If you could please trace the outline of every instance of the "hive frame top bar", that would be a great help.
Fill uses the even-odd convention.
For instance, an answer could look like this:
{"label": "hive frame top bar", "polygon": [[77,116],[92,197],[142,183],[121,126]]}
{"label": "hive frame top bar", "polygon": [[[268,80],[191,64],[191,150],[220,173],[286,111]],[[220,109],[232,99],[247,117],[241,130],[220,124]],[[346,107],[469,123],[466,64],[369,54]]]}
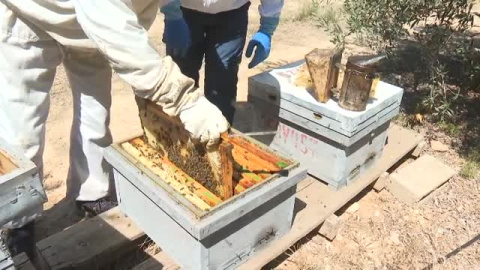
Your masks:
{"label": "hive frame top bar", "polygon": [[6,142],[0,139],[0,155],[10,160],[16,167],[11,172],[4,175],[0,175],[0,186],[8,181],[26,173],[32,174],[36,173],[37,169],[34,163],[26,158],[24,156],[19,150],[6,143]]}

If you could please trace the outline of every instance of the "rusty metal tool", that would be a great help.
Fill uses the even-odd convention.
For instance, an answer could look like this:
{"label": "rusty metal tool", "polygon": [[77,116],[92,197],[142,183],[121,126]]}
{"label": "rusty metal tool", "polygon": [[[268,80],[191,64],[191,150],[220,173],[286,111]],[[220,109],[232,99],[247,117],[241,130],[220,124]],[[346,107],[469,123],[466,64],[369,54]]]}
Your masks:
{"label": "rusty metal tool", "polygon": [[305,58],[311,78],[314,84],[315,91],[314,96],[319,102],[326,103],[330,98],[332,89],[336,88],[340,69],[339,67],[344,49],[342,48],[336,48],[334,49],[316,49],[306,55]]}

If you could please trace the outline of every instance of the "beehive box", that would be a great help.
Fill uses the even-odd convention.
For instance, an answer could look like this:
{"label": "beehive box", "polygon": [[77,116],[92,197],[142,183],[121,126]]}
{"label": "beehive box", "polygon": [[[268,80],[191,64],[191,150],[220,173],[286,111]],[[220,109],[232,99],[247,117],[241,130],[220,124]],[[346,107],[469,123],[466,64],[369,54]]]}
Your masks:
{"label": "beehive box", "polygon": [[37,207],[48,200],[45,193],[36,167],[33,162],[24,157],[21,152],[8,145],[4,141],[0,140],[0,227],[5,226],[9,227],[13,221],[17,221],[23,218],[24,213],[32,208]]}
{"label": "beehive box", "polygon": [[121,210],[136,222],[138,226],[164,250],[184,269],[234,269],[247,260],[251,256],[288,232],[292,222],[296,187],[297,183],[306,177],[306,170],[300,168],[298,163],[275,153],[257,142],[241,136],[232,137],[228,139],[233,146],[233,156],[236,163],[234,182],[234,196],[224,201],[213,192],[181,170],[168,160],[159,156],[158,152],[145,143],[142,135],[138,137],[115,145],[106,150],[106,159],[114,168],[117,194]]}
{"label": "beehive box", "polygon": [[329,184],[332,188],[337,189],[355,180],[378,160],[382,153],[385,143],[390,120],[398,114],[403,93],[403,89],[394,86],[380,81],[376,87],[375,96],[369,102],[365,111],[361,112],[348,111],[340,107],[335,99],[331,99],[326,103],[318,103],[311,94],[312,90],[308,80],[302,79],[308,83],[302,85],[298,80],[303,78],[304,61],[300,61],[283,67],[251,77],[249,81],[249,100],[257,110],[257,120],[258,126],[254,127],[254,131],[278,130],[276,135],[269,138],[258,138],[275,149],[283,152],[298,160],[309,169],[309,174]]}
{"label": "beehive box", "polygon": [[13,260],[10,255],[5,252],[6,251],[1,248],[3,247],[0,247],[0,270],[15,270],[14,264]]}

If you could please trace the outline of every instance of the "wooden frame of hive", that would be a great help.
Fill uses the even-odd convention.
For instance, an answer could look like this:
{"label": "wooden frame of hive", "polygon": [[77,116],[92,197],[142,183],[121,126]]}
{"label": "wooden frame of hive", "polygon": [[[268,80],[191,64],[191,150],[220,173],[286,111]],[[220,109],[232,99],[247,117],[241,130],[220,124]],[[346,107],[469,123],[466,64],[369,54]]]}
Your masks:
{"label": "wooden frame of hive", "polygon": [[0,149],[0,176],[4,175],[9,173],[15,169],[19,168],[18,167],[12,160],[7,153],[6,153]]}
{"label": "wooden frame of hive", "polygon": [[[241,173],[241,179],[238,181],[234,181],[234,196],[227,199],[223,199],[213,193],[195,179],[192,178],[168,160],[152,158],[152,154],[155,154],[155,150],[144,142],[143,135],[139,135],[120,143],[114,144],[113,148],[117,151],[132,164],[138,168],[159,186],[165,190],[179,202],[188,208],[199,217],[203,217],[206,214],[220,208],[224,204],[234,200],[239,196],[247,194],[250,190],[254,190],[269,182],[274,180],[280,176],[287,174],[291,170],[298,167],[299,163],[278,155],[271,150],[257,142],[235,130],[231,132],[238,135],[228,139],[228,142],[233,145],[233,156],[236,162],[240,164],[246,170]],[[277,165],[272,162],[272,159],[276,161]],[[276,171],[272,171],[273,167]]]}
{"label": "wooden frame of hive", "polygon": [[245,195],[265,184],[289,173],[289,171],[299,166],[299,163],[275,153],[267,147],[233,129],[231,132],[236,136],[223,136],[224,143],[233,146],[232,155],[236,163],[244,169],[240,174],[240,179],[233,181],[233,195],[231,198],[223,199],[216,195],[198,181],[188,175],[167,159],[159,159],[156,150],[146,143],[143,135],[139,135],[119,143],[113,145],[113,148],[117,151],[132,164],[139,169],[160,187],[167,191],[175,200],[188,208],[199,218],[219,209],[224,205],[235,200],[237,197]]}
{"label": "wooden frame of hive", "polygon": [[214,151],[205,149],[203,145],[192,142],[188,133],[178,117],[171,117],[165,114],[159,106],[148,100],[137,98],[142,127],[144,132],[143,136],[138,136],[121,144],[121,150],[142,163],[145,167],[156,174],[174,189],[201,210],[207,210],[232,197],[273,176],[277,173],[286,172],[294,162],[273,152],[266,147],[259,144],[238,134],[234,136],[230,136],[226,133],[222,135],[222,142]]}

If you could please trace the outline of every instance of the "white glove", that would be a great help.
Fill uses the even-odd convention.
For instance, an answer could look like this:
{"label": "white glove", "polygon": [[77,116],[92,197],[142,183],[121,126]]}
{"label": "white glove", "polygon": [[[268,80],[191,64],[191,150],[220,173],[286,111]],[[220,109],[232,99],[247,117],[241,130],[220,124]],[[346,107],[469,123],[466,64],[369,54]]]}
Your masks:
{"label": "white glove", "polygon": [[200,140],[201,143],[206,143],[208,148],[217,144],[220,140],[221,134],[227,131],[229,127],[229,123],[218,108],[210,102],[202,95],[199,99],[181,109],[179,116],[181,121],[186,129],[194,140]]}

